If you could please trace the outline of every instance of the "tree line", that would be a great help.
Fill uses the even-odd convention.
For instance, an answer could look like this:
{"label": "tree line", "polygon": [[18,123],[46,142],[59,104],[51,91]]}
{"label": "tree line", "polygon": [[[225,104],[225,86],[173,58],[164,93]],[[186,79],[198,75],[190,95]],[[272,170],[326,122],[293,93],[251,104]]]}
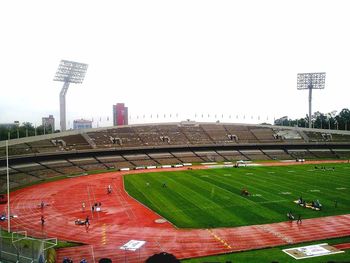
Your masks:
{"label": "tree line", "polygon": [[[311,117],[312,123],[313,128],[323,129],[344,130],[350,130],[350,110],[344,107],[337,115],[337,111],[333,111],[329,113],[322,113],[318,111],[314,113]],[[274,125],[286,126],[309,127],[308,123],[309,121],[309,117],[307,114],[305,118],[295,119],[289,119],[288,116],[284,116],[274,121]]]}

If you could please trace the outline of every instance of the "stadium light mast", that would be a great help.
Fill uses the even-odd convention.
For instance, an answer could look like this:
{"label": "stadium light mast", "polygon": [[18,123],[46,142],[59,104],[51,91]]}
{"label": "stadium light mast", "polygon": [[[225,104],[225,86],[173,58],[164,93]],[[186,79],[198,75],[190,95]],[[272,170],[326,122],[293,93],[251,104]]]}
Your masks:
{"label": "stadium light mast", "polygon": [[61,90],[59,99],[60,103],[60,125],[61,131],[66,131],[66,102],[65,97],[70,83],[80,84],[83,82],[88,66],[87,64],[64,60],[61,60],[57,71],[54,78],[54,81],[59,81],[64,82],[62,90]]}
{"label": "stadium light mast", "polygon": [[318,73],[301,73],[297,74],[297,89],[300,90],[308,89],[309,91],[309,128],[312,128],[312,121],[311,117],[312,111],[312,90],[315,89],[324,89],[325,87],[325,81],[326,73],[324,72],[320,72]]}

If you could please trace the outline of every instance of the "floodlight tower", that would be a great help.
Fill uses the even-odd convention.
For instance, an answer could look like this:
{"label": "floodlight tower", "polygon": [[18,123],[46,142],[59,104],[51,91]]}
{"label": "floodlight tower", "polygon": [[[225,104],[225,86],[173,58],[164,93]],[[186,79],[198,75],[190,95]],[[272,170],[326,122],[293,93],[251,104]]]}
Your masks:
{"label": "floodlight tower", "polygon": [[59,99],[60,101],[60,123],[61,131],[66,131],[66,104],[65,97],[70,83],[80,84],[83,82],[88,66],[87,64],[64,60],[61,60],[57,71],[54,78],[54,81],[59,81],[64,82],[62,90],[61,90]]}
{"label": "floodlight tower", "polygon": [[313,127],[312,126],[311,120],[312,108],[312,90],[315,89],[324,89],[325,87],[325,80],[326,74],[325,72],[321,72],[319,73],[301,73],[297,74],[297,89],[300,90],[308,89],[309,91],[309,128]]}

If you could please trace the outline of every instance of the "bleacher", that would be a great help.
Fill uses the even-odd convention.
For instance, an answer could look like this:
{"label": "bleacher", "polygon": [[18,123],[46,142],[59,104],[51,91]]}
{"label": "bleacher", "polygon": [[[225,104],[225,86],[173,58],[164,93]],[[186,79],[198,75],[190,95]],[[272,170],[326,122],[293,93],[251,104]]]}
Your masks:
{"label": "bleacher", "polygon": [[293,159],[314,159],[318,158],[313,154],[311,153],[306,149],[290,149],[286,151],[288,151],[289,155],[291,155]]}
{"label": "bleacher", "polygon": [[33,171],[30,173],[37,177],[44,180],[45,179],[47,179],[55,177],[62,176],[62,174],[58,172],[51,169],[45,169],[41,170]]}
{"label": "bleacher", "polygon": [[203,128],[203,131],[211,138],[214,143],[219,144],[235,144],[237,143],[233,138],[228,135],[230,135],[227,131],[222,124],[221,124],[215,123],[217,124],[203,124],[199,125]]}
{"label": "bleacher", "polygon": [[[10,147],[9,148],[9,156],[13,156],[24,155],[32,154],[36,152],[36,151],[31,149],[31,148],[28,144],[20,143],[22,144],[13,145]],[[3,151],[4,155],[2,156],[5,156],[5,151],[4,153]]]}
{"label": "bleacher", "polygon": [[279,139],[271,128],[249,128],[250,132],[255,136],[260,143],[276,143],[280,141]]}
{"label": "bleacher", "polygon": [[219,162],[226,161],[226,159],[222,156],[217,153],[218,152],[212,151],[195,151],[195,154],[205,161],[206,162]]}
{"label": "bleacher", "polygon": [[192,145],[208,145],[213,144],[213,142],[210,138],[203,130],[199,125],[190,125],[188,126],[181,126],[180,129],[188,139]]}
{"label": "bleacher", "polygon": [[151,158],[157,162],[162,165],[169,165],[181,163],[181,161],[173,156],[173,155],[167,152],[163,152],[165,153],[152,153],[148,154]]}
{"label": "bleacher", "polygon": [[226,124],[224,127],[230,135],[235,136],[235,141],[238,143],[257,143],[259,142],[255,135],[251,132],[248,126],[237,125],[233,125]]}
{"label": "bleacher", "polygon": [[169,140],[164,139],[164,136],[162,137],[159,132],[157,128],[157,126],[150,125],[148,126],[136,126],[132,128],[141,140],[145,146],[150,146],[165,145],[169,144],[168,141]]}
{"label": "bleacher", "polygon": [[[119,145],[125,147],[137,147],[144,146],[144,144],[140,137],[133,131],[135,130],[130,127],[119,127],[121,128],[108,129],[107,131],[110,138],[113,138],[120,139],[120,141]],[[115,142],[118,143],[119,139]]]}
{"label": "bleacher", "polygon": [[332,134],[331,137],[332,137],[332,141],[335,142],[349,142],[350,140],[350,135],[344,134]]}
{"label": "bleacher", "polygon": [[224,157],[228,161],[249,160],[246,157],[242,155],[239,151],[235,150],[217,150],[217,153]]}
{"label": "bleacher", "polygon": [[250,160],[270,160],[271,158],[262,152],[263,151],[257,150],[240,150],[241,154],[245,156]]}
{"label": "bleacher", "polygon": [[50,140],[47,139],[45,140],[34,141],[26,143],[33,153],[45,153],[61,151],[65,150],[59,145],[56,145]]}
{"label": "bleacher", "polygon": [[188,152],[183,151],[185,152],[171,152],[173,155],[183,163],[200,163],[205,161],[201,158],[197,156],[192,152],[186,151]]}
{"label": "bleacher", "polygon": [[18,185],[23,185],[38,181],[42,180],[41,179],[41,178],[34,176],[30,175],[27,173],[12,173],[14,174],[10,174],[9,178],[10,182],[13,182]]}
{"label": "bleacher", "polygon": [[180,130],[178,126],[179,125],[159,125],[158,128],[161,137],[162,136],[168,138],[168,144],[171,145],[187,145],[191,144],[189,140],[187,138]]}
{"label": "bleacher", "polygon": [[317,157],[315,158],[326,159],[335,159],[338,157],[329,149],[313,149],[311,150],[310,148],[309,152],[315,156]]}
{"label": "bleacher", "polygon": [[88,132],[87,134],[96,146],[98,148],[110,148],[117,147],[120,145],[113,144],[113,142],[110,137],[107,131],[105,129],[104,131],[92,132]]}
{"label": "bleacher", "polygon": [[263,152],[267,155],[273,160],[286,160],[293,159],[293,157],[288,154],[283,150],[274,149],[272,150],[266,149],[268,150],[262,150],[262,152]]}
{"label": "bleacher", "polygon": [[91,148],[90,144],[86,141],[82,135],[78,134],[74,135],[65,136],[63,139],[66,145],[66,149],[73,150],[82,150],[91,149]]}
{"label": "bleacher", "polygon": [[348,159],[349,161],[350,157],[350,148],[348,149],[340,149],[334,148],[332,149],[335,154],[341,159]]}
{"label": "bleacher", "polygon": [[157,162],[156,162],[150,158],[150,157],[145,154],[134,154],[132,155],[123,155],[124,158],[135,166],[137,167],[146,166],[153,166],[157,165]]}

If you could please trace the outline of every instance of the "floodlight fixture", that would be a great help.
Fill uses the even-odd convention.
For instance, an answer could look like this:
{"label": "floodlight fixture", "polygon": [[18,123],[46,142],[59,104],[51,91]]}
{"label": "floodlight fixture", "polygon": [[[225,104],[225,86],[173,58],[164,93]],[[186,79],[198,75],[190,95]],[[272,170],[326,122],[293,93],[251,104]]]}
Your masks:
{"label": "floodlight fixture", "polygon": [[66,60],[61,60],[57,71],[54,78],[54,81],[59,81],[64,82],[59,98],[60,102],[60,123],[61,131],[66,131],[66,104],[65,97],[70,83],[79,84],[83,82],[89,64],[80,63]]}
{"label": "floodlight fixture", "polygon": [[312,90],[315,89],[324,89],[325,87],[325,81],[326,73],[324,72],[320,72],[318,73],[301,73],[297,74],[297,89],[299,90],[303,90],[308,89],[309,91],[309,128],[313,127],[312,126],[312,121],[311,117],[312,111]]}

